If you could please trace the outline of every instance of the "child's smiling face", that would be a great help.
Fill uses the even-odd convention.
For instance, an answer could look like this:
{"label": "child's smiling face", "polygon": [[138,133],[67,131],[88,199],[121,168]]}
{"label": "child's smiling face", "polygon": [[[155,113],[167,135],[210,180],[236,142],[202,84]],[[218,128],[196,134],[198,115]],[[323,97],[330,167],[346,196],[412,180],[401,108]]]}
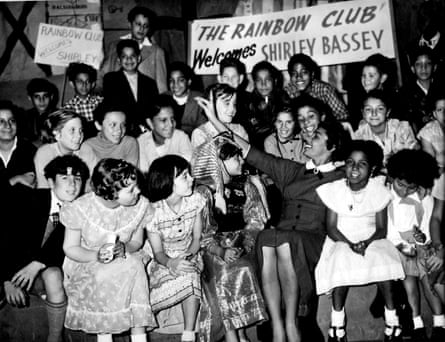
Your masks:
{"label": "child's smiling face", "polygon": [[378,128],[385,125],[389,112],[387,107],[383,101],[379,99],[370,97],[364,102],[363,111],[362,109],[363,119],[373,128]]}
{"label": "child's smiling face", "polygon": [[322,118],[321,118],[320,114],[317,110],[310,106],[303,106],[298,111],[297,119],[300,126],[302,132],[304,136],[311,137],[314,133],[318,127]]}
{"label": "child's smiling face", "polygon": [[365,187],[369,179],[371,172],[371,168],[367,156],[361,151],[353,151],[345,162],[345,169],[346,177],[349,183],[350,188],[355,191],[359,190]]}
{"label": "child's smiling face", "polygon": [[280,141],[284,142],[290,139],[294,136],[295,132],[295,122],[294,118],[291,113],[285,112],[280,112],[278,114],[274,124],[276,129],[277,135]]}
{"label": "child's smiling face", "polygon": [[419,56],[418,56],[412,68],[413,73],[415,74],[417,79],[421,81],[427,81],[431,79],[432,77],[435,66],[432,61],[428,55],[421,55]]}
{"label": "child's smiling face", "polygon": [[137,70],[138,65],[140,61],[140,55],[138,55],[134,49],[130,47],[124,47],[121,54],[119,57],[119,61],[123,70],[129,73],[135,73]]}

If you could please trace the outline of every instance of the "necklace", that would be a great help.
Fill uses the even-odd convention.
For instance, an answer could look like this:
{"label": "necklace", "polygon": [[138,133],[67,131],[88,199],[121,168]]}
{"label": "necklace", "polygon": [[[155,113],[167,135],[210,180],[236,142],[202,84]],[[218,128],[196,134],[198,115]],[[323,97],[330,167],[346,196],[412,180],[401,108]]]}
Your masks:
{"label": "necklace", "polygon": [[356,191],[352,190],[348,185],[348,187],[351,197],[352,201],[353,202],[348,205],[349,210],[351,211],[356,207],[360,206],[360,204],[362,204],[365,198],[366,192],[366,188],[361,189]]}

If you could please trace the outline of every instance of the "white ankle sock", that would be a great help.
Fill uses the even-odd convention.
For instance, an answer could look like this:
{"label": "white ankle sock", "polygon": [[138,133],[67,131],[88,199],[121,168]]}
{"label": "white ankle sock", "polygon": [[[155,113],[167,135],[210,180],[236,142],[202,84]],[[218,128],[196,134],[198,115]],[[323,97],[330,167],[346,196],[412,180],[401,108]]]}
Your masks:
{"label": "white ankle sock", "polygon": [[424,323],[422,318],[419,314],[419,316],[413,317],[413,323],[414,329],[417,329],[424,328]]}
{"label": "white ankle sock", "polygon": [[386,306],[385,305],[384,312],[385,322],[387,326],[385,329],[385,335],[389,336],[393,334],[393,330],[395,336],[399,336],[401,334],[401,330],[399,327],[399,317],[398,317],[395,309],[391,310],[386,308]]}
{"label": "white ankle sock", "polygon": [[193,331],[183,331],[181,338],[181,341],[187,341],[194,342],[196,337],[195,336],[195,332]]}
{"label": "white ankle sock", "polygon": [[[329,329],[328,334],[332,337],[336,336],[339,337],[344,337],[346,333],[344,328],[345,324],[345,311],[343,307],[341,311],[337,311],[332,308],[331,315],[331,326],[333,326]],[[339,327],[343,327],[340,330]]]}
{"label": "white ankle sock", "polygon": [[97,342],[112,342],[112,334],[98,334],[97,337]]}
{"label": "white ankle sock", "polygon": [[433,326],[436,327],[445,327],[445,315],[443,314],[441,315],[433,315]]}
{"label": "white ankle sock", "polygon": [[147,342],[146,334],[144,332],[143,334],[131,335],[131,342]]}

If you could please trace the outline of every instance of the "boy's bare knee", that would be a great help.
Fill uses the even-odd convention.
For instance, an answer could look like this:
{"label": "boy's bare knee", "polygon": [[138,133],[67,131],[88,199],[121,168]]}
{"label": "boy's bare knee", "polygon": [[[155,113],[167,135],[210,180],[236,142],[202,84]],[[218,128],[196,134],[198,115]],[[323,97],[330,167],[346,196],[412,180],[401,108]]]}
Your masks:
{"label": "boy's bare knee", "polygon": [[43,271],[41,275],[46,290],[51,289],[63,289],[63,275],[62,270],[58,267],[49,267]]}

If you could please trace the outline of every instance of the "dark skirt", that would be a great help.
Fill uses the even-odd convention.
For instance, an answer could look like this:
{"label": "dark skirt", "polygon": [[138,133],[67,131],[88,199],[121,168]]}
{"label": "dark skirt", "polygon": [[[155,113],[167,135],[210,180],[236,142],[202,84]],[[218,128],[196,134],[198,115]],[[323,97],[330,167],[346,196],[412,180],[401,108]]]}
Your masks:
{"label": "dark skirt", "polygon": [[311,310],[314,302],[315,290],[315,279],[314,275],[315,267],[319,259],[325,238],[323,234],[299,230],[267,229],[260,232],[257,239],[256,245],[257,261],[261,271],[263,263],[263,247],[277,247],[282,245],[288,243],[290,247],[293,264],[298,281],[300,294],[298,316],[307,316]]}

